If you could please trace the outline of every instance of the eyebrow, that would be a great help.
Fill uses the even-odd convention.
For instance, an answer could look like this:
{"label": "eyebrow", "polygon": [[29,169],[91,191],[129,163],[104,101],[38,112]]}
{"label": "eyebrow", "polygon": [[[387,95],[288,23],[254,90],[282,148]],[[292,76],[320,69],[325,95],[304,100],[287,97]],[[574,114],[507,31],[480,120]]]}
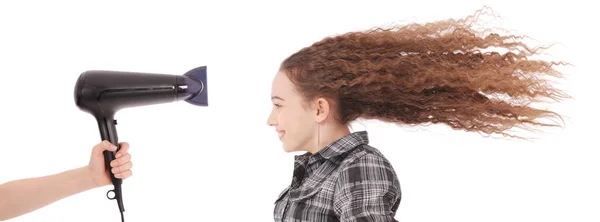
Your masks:
{"label": "eyebrow", "polygon": [[274,99],[278,99],[284,101],[284,99],[278,96],[272,96],[271,99],[273,100]]}

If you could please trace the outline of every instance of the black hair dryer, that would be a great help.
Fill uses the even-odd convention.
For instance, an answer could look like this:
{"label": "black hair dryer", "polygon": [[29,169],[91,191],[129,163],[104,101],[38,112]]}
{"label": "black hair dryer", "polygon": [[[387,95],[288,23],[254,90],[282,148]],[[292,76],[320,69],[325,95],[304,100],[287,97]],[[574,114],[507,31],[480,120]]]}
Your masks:
{"label": "black hair dryer", "polygon": [[[191,104],[201,106],[208,106],[207,85],[207,69],[205,65],[191,70],[182,75],[112,71],[94,70],[83,72],[77,80],[74,91],[75,102],[79,109],[92,115],[96,118],[102,140],[107,140],[118,147],[119,143],[116,128],[117,122],[114,114],[121,109],[126,108],[164,103],[174,102],[183,100]],[[106,169],[110,174],[115,189],[108,191],[107,197],[112,200],[116,198],[121,215],[122,222],[124,220],[124,209],[121,185],[122,179],[115,178],[110,169],[110,162],[115,159],[115,152],[104,151]]]}

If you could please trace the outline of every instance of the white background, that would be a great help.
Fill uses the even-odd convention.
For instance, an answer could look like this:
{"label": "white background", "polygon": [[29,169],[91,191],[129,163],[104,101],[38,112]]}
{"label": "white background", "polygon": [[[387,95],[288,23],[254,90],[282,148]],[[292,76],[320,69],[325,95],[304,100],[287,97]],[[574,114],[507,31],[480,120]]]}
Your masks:
{"label": "white background", "polygon": [[[180,74],[199,66],[208,65],[209,107],[196,107],[182,102],[123,110],[117,113],[119,140],[130,142],[135,174],[124,182],[125,221],[272,221],[273,202],[280,191],[291,182],[294,153],[284,153],[274,130],[265,124],[270,110],[270,84],[281,60],[293,52],[326,36],[398,22],[419,22],[468,16],[484,5],[491,6],[502,18],[501,26],[531,36],[543,44],[560,42],[550,53],[575,65],[564,69],[568,79],[563,88],[577,99],[552,107],[568,118],[564,129],[548,131],[533,142],[487,138],[477,134],[451,130],[444,126],[420,128],[400,127],[374,122],[363,122],[354,126],[355,130],[368,129],[372,146],[379,148],[390,160],[397,171],[402,185],[403,199],[396,218],[402,221],[600,221],[600,154],[596,140],[597,112],[591,108],[597,94],[597,36],[592,21],[598,21],[597,12],[589,5],[572,1],[534,4],[529,1],[434,1],[340,2],[299,1],[292,3],[253,1],[169,2],[131,1],[2,1],[0,5],[0,93],[1,107],[0,183],[18,179],[54,174],[87,164],[91,148],[101,139],[94,118],[76,107],[73,100],[74,83],[81,72],[93,69]],[[116,202],[105,198],[109,186],[72,196],[31,213],[11,220],[15,222],[44,221],[120,221]]]}

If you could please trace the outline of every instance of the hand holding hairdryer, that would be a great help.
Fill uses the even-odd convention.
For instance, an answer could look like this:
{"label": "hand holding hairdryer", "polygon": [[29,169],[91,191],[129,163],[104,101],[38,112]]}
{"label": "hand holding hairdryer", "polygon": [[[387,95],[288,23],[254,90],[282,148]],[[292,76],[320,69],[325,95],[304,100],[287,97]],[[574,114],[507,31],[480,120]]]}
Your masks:
{"label": "hand holding hairdryer", "polygon": [[[106,150],[115,152],[115,159],[110,163],[111,171],[114,175],[115,178],[125,180],[132,175],[132,170],[133,164],[131,160],[131,155],[129,152],[130,145],[126,142],[119,142],[118,147],[107,141],[102,141],[94,146],[91,153],[90,160],[87,167],[92,176],[94,184],[97,188],[112,184],[111,175],[106,173],[105,164],[104,151]],[[120,148],[118,152],[116,148]]]}
{"label": "hand holding hairdryer", "polygon": [[[83,72],[79,77],[76,83],[74,93],[75,103],[79,109],[92,115],[96,118],[100,132],[101,140],[107,140],[116,146],[120,146],[116,129],[117,122],[115,116],[117,111],[126,108],[172,102],[183,101],[199,106],[208,106],[207,83],[207,69],[205,65],[191,70],[182,75],[177,75],[150,73],[128,72],[95,70]],[[124,208],[121,189],[122,179],[116,178],[110,170],[110,164],[115,158],[114,154],[119,151],[119,147],[116,152],[104,151],[105,169],[109,171],[114,189],[107,192],[108,199],[116,199],[121,213],[121,218],[124,222]]]}

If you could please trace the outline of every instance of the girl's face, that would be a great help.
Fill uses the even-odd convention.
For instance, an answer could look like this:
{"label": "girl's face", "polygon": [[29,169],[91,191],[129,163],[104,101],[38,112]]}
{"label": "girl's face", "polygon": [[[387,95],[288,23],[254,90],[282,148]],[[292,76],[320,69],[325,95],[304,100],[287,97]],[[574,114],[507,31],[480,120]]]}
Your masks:
{"label": "girl's face", "polygon": [[296,92],[295,87],[284,72],[278,72],[274,78],[272,85],[271,98],[273,106],[267,121],[268,126],[274,126],[279,138],[283,142],[283,147],[286,152],[302,151],[306,151],[316,144],[317,114],[317,109],[310,107],[305,107],[303,98]]}

